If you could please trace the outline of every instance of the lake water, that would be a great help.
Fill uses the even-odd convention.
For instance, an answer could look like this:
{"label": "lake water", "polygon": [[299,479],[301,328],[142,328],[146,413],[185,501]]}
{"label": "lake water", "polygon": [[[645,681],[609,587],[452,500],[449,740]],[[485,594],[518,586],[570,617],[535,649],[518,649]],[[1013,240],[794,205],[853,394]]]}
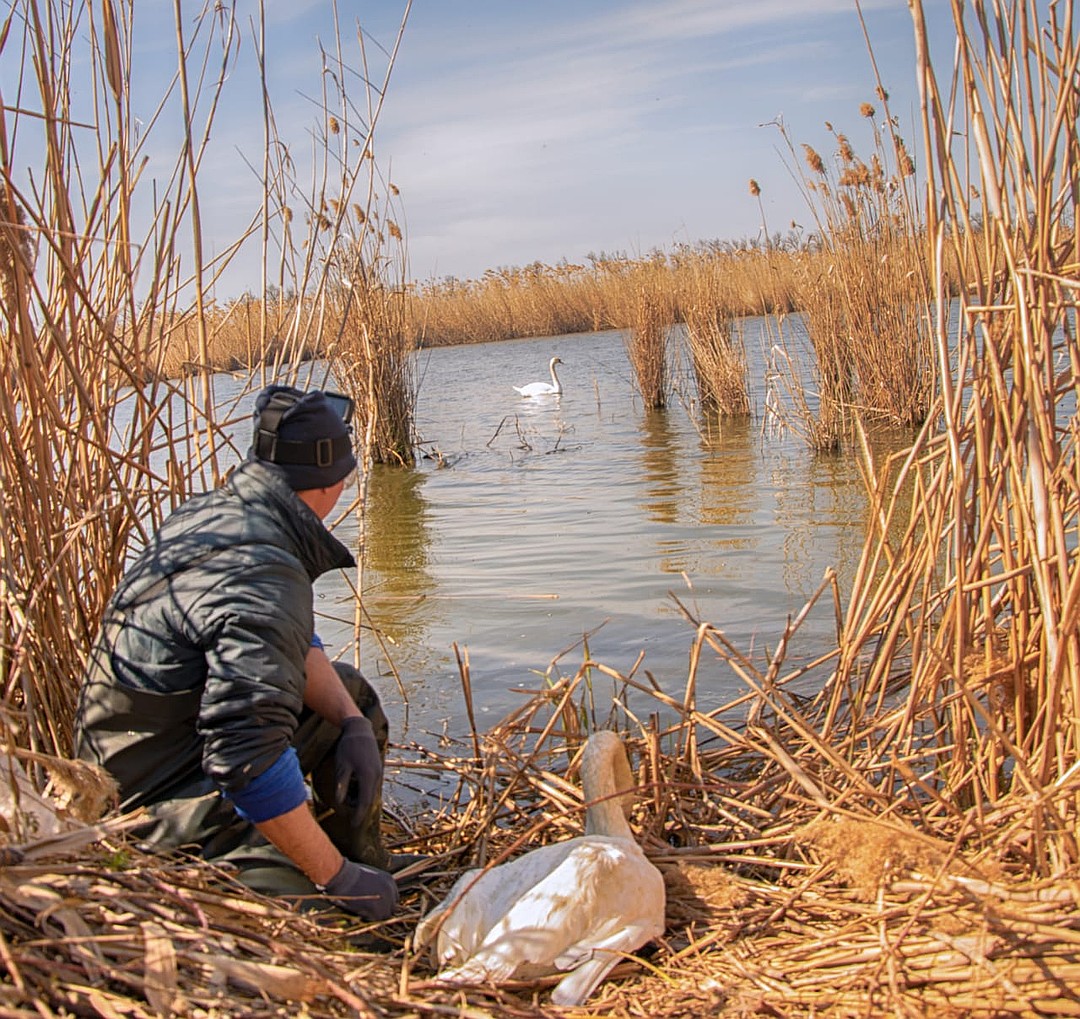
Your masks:
{"label": "lake water", "polygon": [[[584,657],[584,636],[592,659],[625,673],[644,651],[643,666],[666,691],[682,696],[695,631],[679,611],[669,591],[744,651],[760,656],[775,647],[790,614],[798,612],[832,566],[846,592],[862,549],[867,503],[855,455],[815,456],[793,432],[763,426],[766,329],[759,319],[744,324],[756,417],[710,437],[703,435],[692,408],[677,396],[666,411],[647,411],[636,395],[621,332],[553,337],[419,351],[417,425],[426,455],[414,470],[375,467],[367,505],[364,608],[381,641],[366,630],[361,640],[361,666],[381,691],[397,735],[423,742],[422,732],[464,733],[467,725],[453,644],[468,653],[478,725],[485,726],[522,703],[514,688],[537,689],[553,661],[552,675],[574,674]],[[352,597],[344,580],[336,575],[319,582],[320,635],[340,651],[351,638]],[[705,657],[698,674],[699,704],[714,707],[742,691],[738,680],[715,658]],[[816,656],[836,636],[832,600],[824,600],[810,616],[793,651],[802,659]],[[546,379],[549,358],[558,355],[564,392],[560,398],[522,399],[511,386]],[[337,531],[346,544],[355,539],[355,523],[347,521]],[[679,389],[692,393],[688,379],[679,377]]]}

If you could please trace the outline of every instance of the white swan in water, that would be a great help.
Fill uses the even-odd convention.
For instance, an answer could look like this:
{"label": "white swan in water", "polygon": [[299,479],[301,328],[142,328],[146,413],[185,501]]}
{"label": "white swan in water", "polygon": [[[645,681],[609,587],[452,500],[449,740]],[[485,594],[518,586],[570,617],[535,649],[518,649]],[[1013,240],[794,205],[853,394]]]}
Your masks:
{"label": "white swan in water", "polygon": [[581,762],[582,783],[587,806],[585,835],[538,848],[488,870],[471,869],[460,877],[444,900],[423,919],[416,932],[416,945],[432,942],[441,982],[457,984],[486,983],[566,973],[552,992],[552,1002],[566,1007],[582,1004],[621,958],[664,932],[666,899],[663,877],[635,842],[626,817],[633,795],[614,795],[632,787],[633,781],[623,741],[612,731],[599,731],[589,738]]}
{"label": "white swan in water", "polygon": [[545,382],[534,382],[521,387],[513,387],[522,397],[530,397],[546,395],[560,395],[563,391],[555,370],[555,365],[564,363],[556,356],[549,361],[549,369],[552,381],[550,384]]}

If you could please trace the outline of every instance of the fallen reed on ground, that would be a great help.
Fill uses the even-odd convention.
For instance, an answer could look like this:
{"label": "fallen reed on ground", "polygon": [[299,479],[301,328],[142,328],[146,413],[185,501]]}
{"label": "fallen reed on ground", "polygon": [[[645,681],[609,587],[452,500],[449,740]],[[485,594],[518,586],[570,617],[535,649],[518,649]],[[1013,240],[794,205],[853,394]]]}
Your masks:
{"label": "fallen reed on ground", "polygon": [[[880,757],[894,712],[866,719],[856,735],[865,752],[847,762],[820,752],[830,728],[828,714],[793,691],[806,680],[808,666],[788,666],[780,653],[761,670],[732,650],[716,628],[697,622],[686,685],[674,697],[661,692],[648,676],[623,675],[587,659],[566,675],[552,662],[543,689],[523,692],[521,707],[489,730],[440,747],[416,744],[396,748],[388,765],[398,784],[429,805],[417,813],[395,805],[385,834],[393,848],[429,853],[433,859],[404,894],[401,914],[376,929],[342,917],[341,926],[322,924],[244,889],[228,875],[188,859],[148,857],[130,844],[122,818],[5,848],[0,877],[0,943],[11,981],[1,995],[9,1016],[95,1009],[101,1014],[207,1013],[275,1016],[300,1008],[310,1016],[452,1014],[535,1016],[558,1012],[544,1002],[553,980],[465,990],[437,986],[430,961],[411,946],[411,932],[464,866],[494,864],[528,849],[580,833],[584,805],[574,770],[589,730],[619,728],[632,750],[640,792],[632,823],[668,888],[667,929],[659,942],[619,965],[584,1011],[596,1015],[871,1014],[1080,1014],[1071,990],[1080,974],[1080,876],[1074,868],[1047,880],[1031,873],[994,835],[1022,805],[1006,798],[984,822],[944,812],[928,822],[914,799],[883,811],[881,801],[897,780]],[[743,681],[745,693],[719,709],[698,711],[695,696],[718,668]],[[927,785],[945,768],[941,758],[913,747],[908,759]],[[1080,792],[1076,775],[1059,789],[1066,800]]]}

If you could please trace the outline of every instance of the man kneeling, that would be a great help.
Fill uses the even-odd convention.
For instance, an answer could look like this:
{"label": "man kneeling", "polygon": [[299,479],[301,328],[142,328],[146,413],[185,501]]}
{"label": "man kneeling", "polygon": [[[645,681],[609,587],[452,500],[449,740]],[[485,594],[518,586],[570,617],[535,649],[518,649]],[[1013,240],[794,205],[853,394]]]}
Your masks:
{"label": "man kneeling", "polygon": [[[356,465],[349,424],[353,402],[338,395],[271,385],[256,398],[253,444],[247,458],[221,487],[190,499],[171,514],[128,570],[106,609],[81,688],[76,725],[76,754],[106,768],[119,782],[122,808],[146,807],[151,817],[145,841],[158,848],[196,846],[204,859],[236,865],[241,881],[266,894],[297,896],[305,905],[328,899],[367,920],[385,920],[397,906],[398,891],[380,835],[382,773],[388,729],[377,695],[357,669],[330,662],[314,629],[312,581],[331,569],[355,565],[352,555],[323,525]],[[319,821],[311,808],[305,776],[310,776]]]}

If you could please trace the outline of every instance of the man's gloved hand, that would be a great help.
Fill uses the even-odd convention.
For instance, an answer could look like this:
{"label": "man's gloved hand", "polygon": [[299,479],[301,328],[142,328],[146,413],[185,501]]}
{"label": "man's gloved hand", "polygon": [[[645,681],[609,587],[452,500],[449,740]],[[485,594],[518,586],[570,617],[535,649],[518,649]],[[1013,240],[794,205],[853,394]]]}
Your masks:
{"label": "man's gloved hand", "polygon": [[341,734],[336,748],[335,791],[336,804],[351,811],[354,823],[359,824],[381,791],[383,767],[378,745],[370,721],[362,715],[346,718],[341,726]]}
{"label": "man's gloved hand", "polygon": [[341,868],[333,878],[321,889],[340,907],[369,921],[381,921],[389,918],[397,905],[399,897],[396,883],[389,873],[344,858]]}

